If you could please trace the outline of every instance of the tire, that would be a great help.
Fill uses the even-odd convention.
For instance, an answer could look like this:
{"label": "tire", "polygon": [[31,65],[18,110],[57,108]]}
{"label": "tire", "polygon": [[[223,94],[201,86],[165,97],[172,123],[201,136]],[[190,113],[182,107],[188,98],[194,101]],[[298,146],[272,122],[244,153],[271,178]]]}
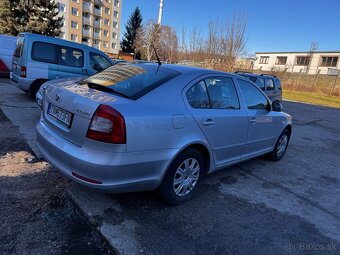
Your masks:
{"label": "tire", "polygon": [[287,129],[285,129],[281,134],[279,137],[273,150],[269,155],[269,158],[274,161],[278,161],[282,159],[285,154],[286,150],[287,150],[290,138],[290,131]]}
{"label": "tire", "polygon": [[36,98],[36,94],[44,82],[47,82],[45,81],[36,81],[38,82],[34,82],[30,87],[28,91],[28,95],[33,99],[35,100]]}
{"label": "tire", "polygon": [[192,198],[197,191],[198,188],[203,175],[205,172],[205,161],[202,155],[198,150],[189,148],[178,155],[169,167],[159,188],[159,193],[163,200],[170,204],[175,205],[181,204],[187,201]]}

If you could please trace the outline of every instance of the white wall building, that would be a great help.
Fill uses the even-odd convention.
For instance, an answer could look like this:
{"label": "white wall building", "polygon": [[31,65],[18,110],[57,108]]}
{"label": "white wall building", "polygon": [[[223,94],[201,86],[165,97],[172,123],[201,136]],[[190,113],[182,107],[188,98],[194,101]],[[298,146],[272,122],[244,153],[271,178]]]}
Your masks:
{"label": "white wall building", "polygon": [[254,69],[259,69],[267,71],[284,70],[288,72],[301,72],[311,74],[318,74],[316,73],[325,74],[338,75],[340,68],[340,51],[316,51],[312,52],[256,52],[256,59],[254,62]]}

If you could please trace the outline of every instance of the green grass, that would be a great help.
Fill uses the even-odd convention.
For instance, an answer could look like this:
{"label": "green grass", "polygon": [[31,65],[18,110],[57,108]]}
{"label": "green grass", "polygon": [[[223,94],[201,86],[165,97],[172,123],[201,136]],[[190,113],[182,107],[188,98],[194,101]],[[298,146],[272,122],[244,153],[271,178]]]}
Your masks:
{"label": "green grass", "polygon": [[288,91],[283,91],[283,99],[284,99],[303,102],[316,105],[319,105],[331,107],[340,108],[340,97],[331,96],[318,94],[306,92]]}

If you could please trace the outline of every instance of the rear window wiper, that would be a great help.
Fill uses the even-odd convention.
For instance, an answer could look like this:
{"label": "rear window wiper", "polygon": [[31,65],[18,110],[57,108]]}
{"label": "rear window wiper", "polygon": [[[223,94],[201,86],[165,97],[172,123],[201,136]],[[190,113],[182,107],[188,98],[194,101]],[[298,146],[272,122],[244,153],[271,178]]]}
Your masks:
{"label": "rear window wiper", "polygon": [[97,90],[111,93],[116,94],[122,97],[126,98],[131,99],[129,96],[114,89],[110,87],[105,86],[95,83],[91,82],[87,82],[87,86],[90,88]]}

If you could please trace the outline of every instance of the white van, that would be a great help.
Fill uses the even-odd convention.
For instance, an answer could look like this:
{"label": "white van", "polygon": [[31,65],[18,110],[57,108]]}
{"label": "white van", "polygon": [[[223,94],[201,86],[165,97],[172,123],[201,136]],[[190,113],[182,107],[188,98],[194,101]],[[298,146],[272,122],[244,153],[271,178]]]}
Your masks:
{"label": "white van", "polygon": [[8,76],[9,74],[12,69],[12,58],[16,43],[16,37],[12,36],[4,35],[0,35],[0,75],[3,76]]}
{"label": "white van", "polygon": [[16,47],[13,56],[13,69],[11,73],[11,82],[19,88],[27,92],[34,98],[41,85],[47,81],[57,79],[63,78],[80,77],[84,78],[92,75],[104,69],[113,64],[112,60],[103,52],[95,48],[91,47],[85,45],[56,38],[29,33],[20,33],[17,38]]}

